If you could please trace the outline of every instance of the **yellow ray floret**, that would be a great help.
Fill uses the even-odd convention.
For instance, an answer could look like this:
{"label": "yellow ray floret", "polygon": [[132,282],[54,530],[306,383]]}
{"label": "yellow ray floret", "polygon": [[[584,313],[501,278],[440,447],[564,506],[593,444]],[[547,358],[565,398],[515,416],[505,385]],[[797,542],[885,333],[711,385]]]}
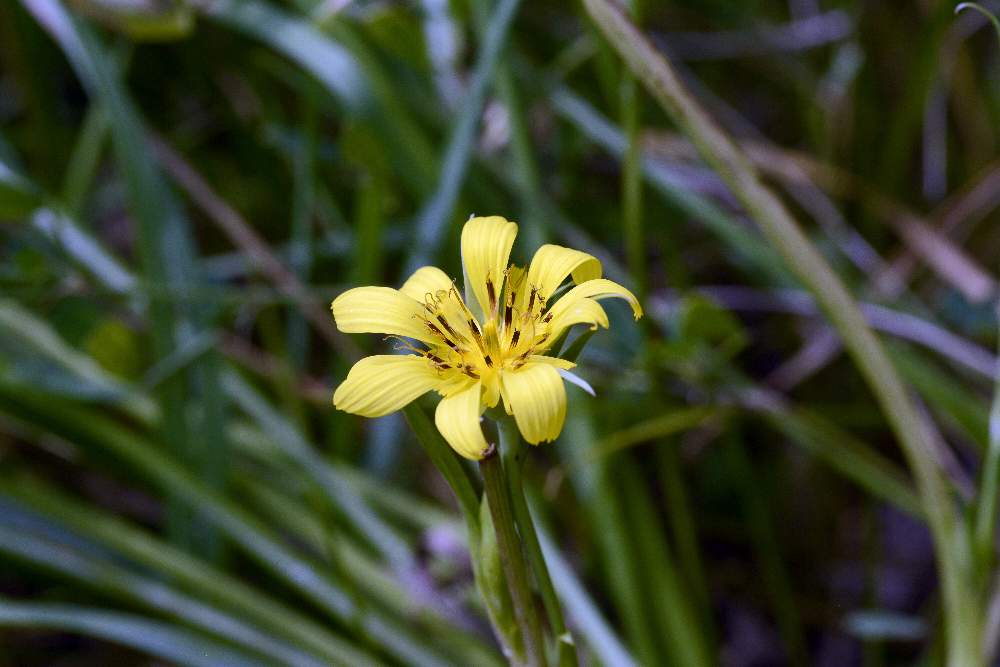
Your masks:
{"label": "yellow ray floret", "polygon": [[[474,461],[482,458],[490,449],[479,422],[484,411],[502,401],[527,442],[536,444],[557,439],[565,422],[566,394],[561,374],[574,366],[571,362],[544,354],[569,326],[583,323],[595,328],[608,326],[608,316],[597,300],[612,297],[626,299],[638,320],[643,311],[634,295],[621,285],[602,278],[601,262],[589,254],[555,245],[539,247],[527,269],[508,264],[518,225],[499,216],[471,218],[463,228],[461,250],[467,292],[475,295],[476,306],[471,309],[449,276],[435,267],[420,267],[399,290],[383,287],[360,287],[346,291],[333,302],[332,311],[338,327],[346,333],[382,333],[398,338],[396,349],[404,354],[371,356],[356,363],[333,396],[336,408],[371,418],[394,412],[432,389],[441,395],[434,421],[443,436],[457,453]],[[575,285],[559,298],[552,297],[569,277]]]}

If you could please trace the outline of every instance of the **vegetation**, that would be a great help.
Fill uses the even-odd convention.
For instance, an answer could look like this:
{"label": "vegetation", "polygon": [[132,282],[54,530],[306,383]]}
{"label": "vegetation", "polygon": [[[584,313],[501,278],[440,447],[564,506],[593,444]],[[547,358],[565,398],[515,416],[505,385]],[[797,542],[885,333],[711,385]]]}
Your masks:
{"label": "vegetation", "polygon": [[[1000,393],[996,393],[998,206],[1000,202],[1000,53],[992,4],[819,2],[813,0],[713,2],[357,2],[324,0],[15,0],[0,11],[0,664],[324,665],[501,665],[507,662],[625,665],[986,665],[996,660],[1000,621],[996,526],[1000,485]],[[635,324],[627,302],[602,301],[613,326],[594,337],[579,325],[560,347],[597,398],[568,383],[566,423],[555,444],[526,445],[506,416],[485,432],[500,453],[473,465],[453,452],[434,427],[434,395],[373,421],[335,410],[330,399],[355,360],[391,350],[392,342],[338,331],[328,305],[352,286],[401,284],[418,266],[437,265],[461,284],[460,233],[469,215],[501,215],[520,224],[511,260],[523,266],[544,242],[576,248],[600,258],[605,276],[635,292],[646,316]]]}

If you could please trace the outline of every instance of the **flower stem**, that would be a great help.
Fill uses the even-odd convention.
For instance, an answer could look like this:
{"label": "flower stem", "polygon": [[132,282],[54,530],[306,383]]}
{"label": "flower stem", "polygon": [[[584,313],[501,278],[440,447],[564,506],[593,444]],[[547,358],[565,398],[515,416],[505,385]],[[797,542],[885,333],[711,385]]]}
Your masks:
{"label": "flower stem", "polygon": [[484,480],[484,489],[496,533],[501,565],[513,602],[515,618],[523,636],[526,653],[526,663],[531,667],[546,667],[546,662],[540,627],[531,592],[526,564],[515,525],[506,478],[500,456],[494,450],[478,463]]}
{"label": "flower stem", "polygon": [[575,646],[568,632],[557,596],[553,586],[525,496],[523,488],[521,469],[524,458],[525,447],[515,423],[507,416],[498,422],[504,469],[506,473],[514,517],[524,546],[538,585],[552,632],[556,639],[558,650],[558,664],[562,667],[578,664]]}

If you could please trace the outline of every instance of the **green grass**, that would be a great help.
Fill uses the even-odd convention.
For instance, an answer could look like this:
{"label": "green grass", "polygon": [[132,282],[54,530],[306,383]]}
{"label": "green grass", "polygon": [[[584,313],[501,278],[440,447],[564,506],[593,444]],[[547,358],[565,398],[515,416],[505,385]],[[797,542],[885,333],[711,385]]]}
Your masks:
{"label": "green grass", "polygon": [[[996,605],[1000,398],[989,370],[996,349],[997,150],[1000,145],[1000,58],[987,4],[884,7],[858,2],[767,1],[627,3],[627,12],[659,49],[646,50],[627,25],[611,21],[607,2],[330,3],[317,0],[175,1],[131,15],[102,0],[16,0],[0,10],[0,665],[65,663],[223,665],[502,665],[502,641],[522,649],[517,620],[536,617],[552,665],[814,664],[835,654],[847,665],[988,664],[999,641],[986,613]],[[514,259],[523,264],[544,241],[580,248],[601,258],[606,275],[639,293],[647,316],[637,323],[613,302],[609,331],[571,333],[562,350],[599,394],[594,399],[570,385],[567,426],[554,446],[508,445],[501,467],[522,543],[529,601],[512,608],[480,472],[456,456],[434,429],[430,397],[394,417],[370,422],[334,410],[329,397],[357,357],[389,347],[375,336],[346,337],[335,330],[327,304],[348,286],[400,284],[414,267],[434,263],[462,282],[458,231],[469,214],[504,215],[521,224]],[[724,32],[735,54],[703,59]],[[877,304],[884,319],[865,325],[857,304]],[[943,173],[947,195],[923,186]]]}

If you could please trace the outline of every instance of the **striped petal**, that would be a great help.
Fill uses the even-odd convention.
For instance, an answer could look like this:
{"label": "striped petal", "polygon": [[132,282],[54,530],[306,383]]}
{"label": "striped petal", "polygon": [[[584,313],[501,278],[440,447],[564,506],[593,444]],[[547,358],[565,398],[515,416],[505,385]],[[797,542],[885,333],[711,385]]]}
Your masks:
{"label": "striped petal", "polygon": [[425,302],[427,294],[434,294],[441,290],[449,290],[452,286],[452,281],[445,272],[434,266],[424,266],[415,271],[402,286],[399,291],[421,303]]}
{"label": "striped petal", "polygon": [[435,339],[419,318],[423,308],[422,304],[413,298],[397,290],[386,287],[358,287],[346,291],[334,300],[331,307],[338,328],[345,333],[378,333],[405,336],[433,344]]}
{"label": "striped petal", "polygon": [[482,410],[480,397],[482,388],[480,382],[475,382],[465,389],[441,399],[435,413],[435,423],[444,438],[456,452],[467,459],[476,460],[482,459],[489,448],[480,425]]}
{"label": "striped petal", "polygon": [[518,228],[516,224],[498,216],[472,218],[465,225],[462,232],[461,247],[463,265],[467,289],[470,285],[483,312],[490,313],[492,309],[486,280],[491,282],[494,296],[498,299],[500,295],[505,271]]}
{"label": "striped petal", "polygon": [[563,369],[568,370],[576,367],[575,363],[568,360],[557,357],[542,355],[532,355],[529,360],[529,363],[541,363],[550,365],[558,369]]}
{"label": "striped petal", "polygon": [[[549,325],[553,336],[572,324],[587,321],[594,325],[607,326],[607,317],[603,310],[599,313],[585,301],[590,299],[598,300],[613,297],[625,299],[631,307],[635,318],[639,319],[644,313],[637,299],[629,290],[614,282],[606,279],[594,279],[576,286],[563,295],[549,310],[552,317]],[[582,319],[584,315],[594,316],[591,320]]]}
{"label": "striped petal", "polygon": [[335,407],[346,412],[367,417],[380,417],[400,409],[426,392],[439,386],[442,381],[437,371],[427,359],[414,355],[377,355],[361,359],[351,368],[345,381],[336,389],[333,399]]}
{"label": "striped petal", "polygon": [[565,329],[575,324],[588,324],[592,330],[599,327],[608,328],[609,322],[607,314],[602,306],[596,300],[589,298],[574,299],[574,303],[570,304],[558,314],[554,314],[550,326],[549,340],[555,341]]}
{"label": "striped petal", "polygon": [[531,363],[516,371],[504,373],[502,379],[502,390],[506,404],[510,409],[521,433],[527,442],[534,444],[554,440],[561,433],[566,413],[566,395],[563,381],[555,366],[545,363]]}
{"label": "striped petal", "polygon": [[576,284],[602,277],[601,262],[591,255],[580,251],[548,243],[538,248],[531,262],[528,272],[528,283],[538,289],[541,296],[546,300],[571,274]]}

